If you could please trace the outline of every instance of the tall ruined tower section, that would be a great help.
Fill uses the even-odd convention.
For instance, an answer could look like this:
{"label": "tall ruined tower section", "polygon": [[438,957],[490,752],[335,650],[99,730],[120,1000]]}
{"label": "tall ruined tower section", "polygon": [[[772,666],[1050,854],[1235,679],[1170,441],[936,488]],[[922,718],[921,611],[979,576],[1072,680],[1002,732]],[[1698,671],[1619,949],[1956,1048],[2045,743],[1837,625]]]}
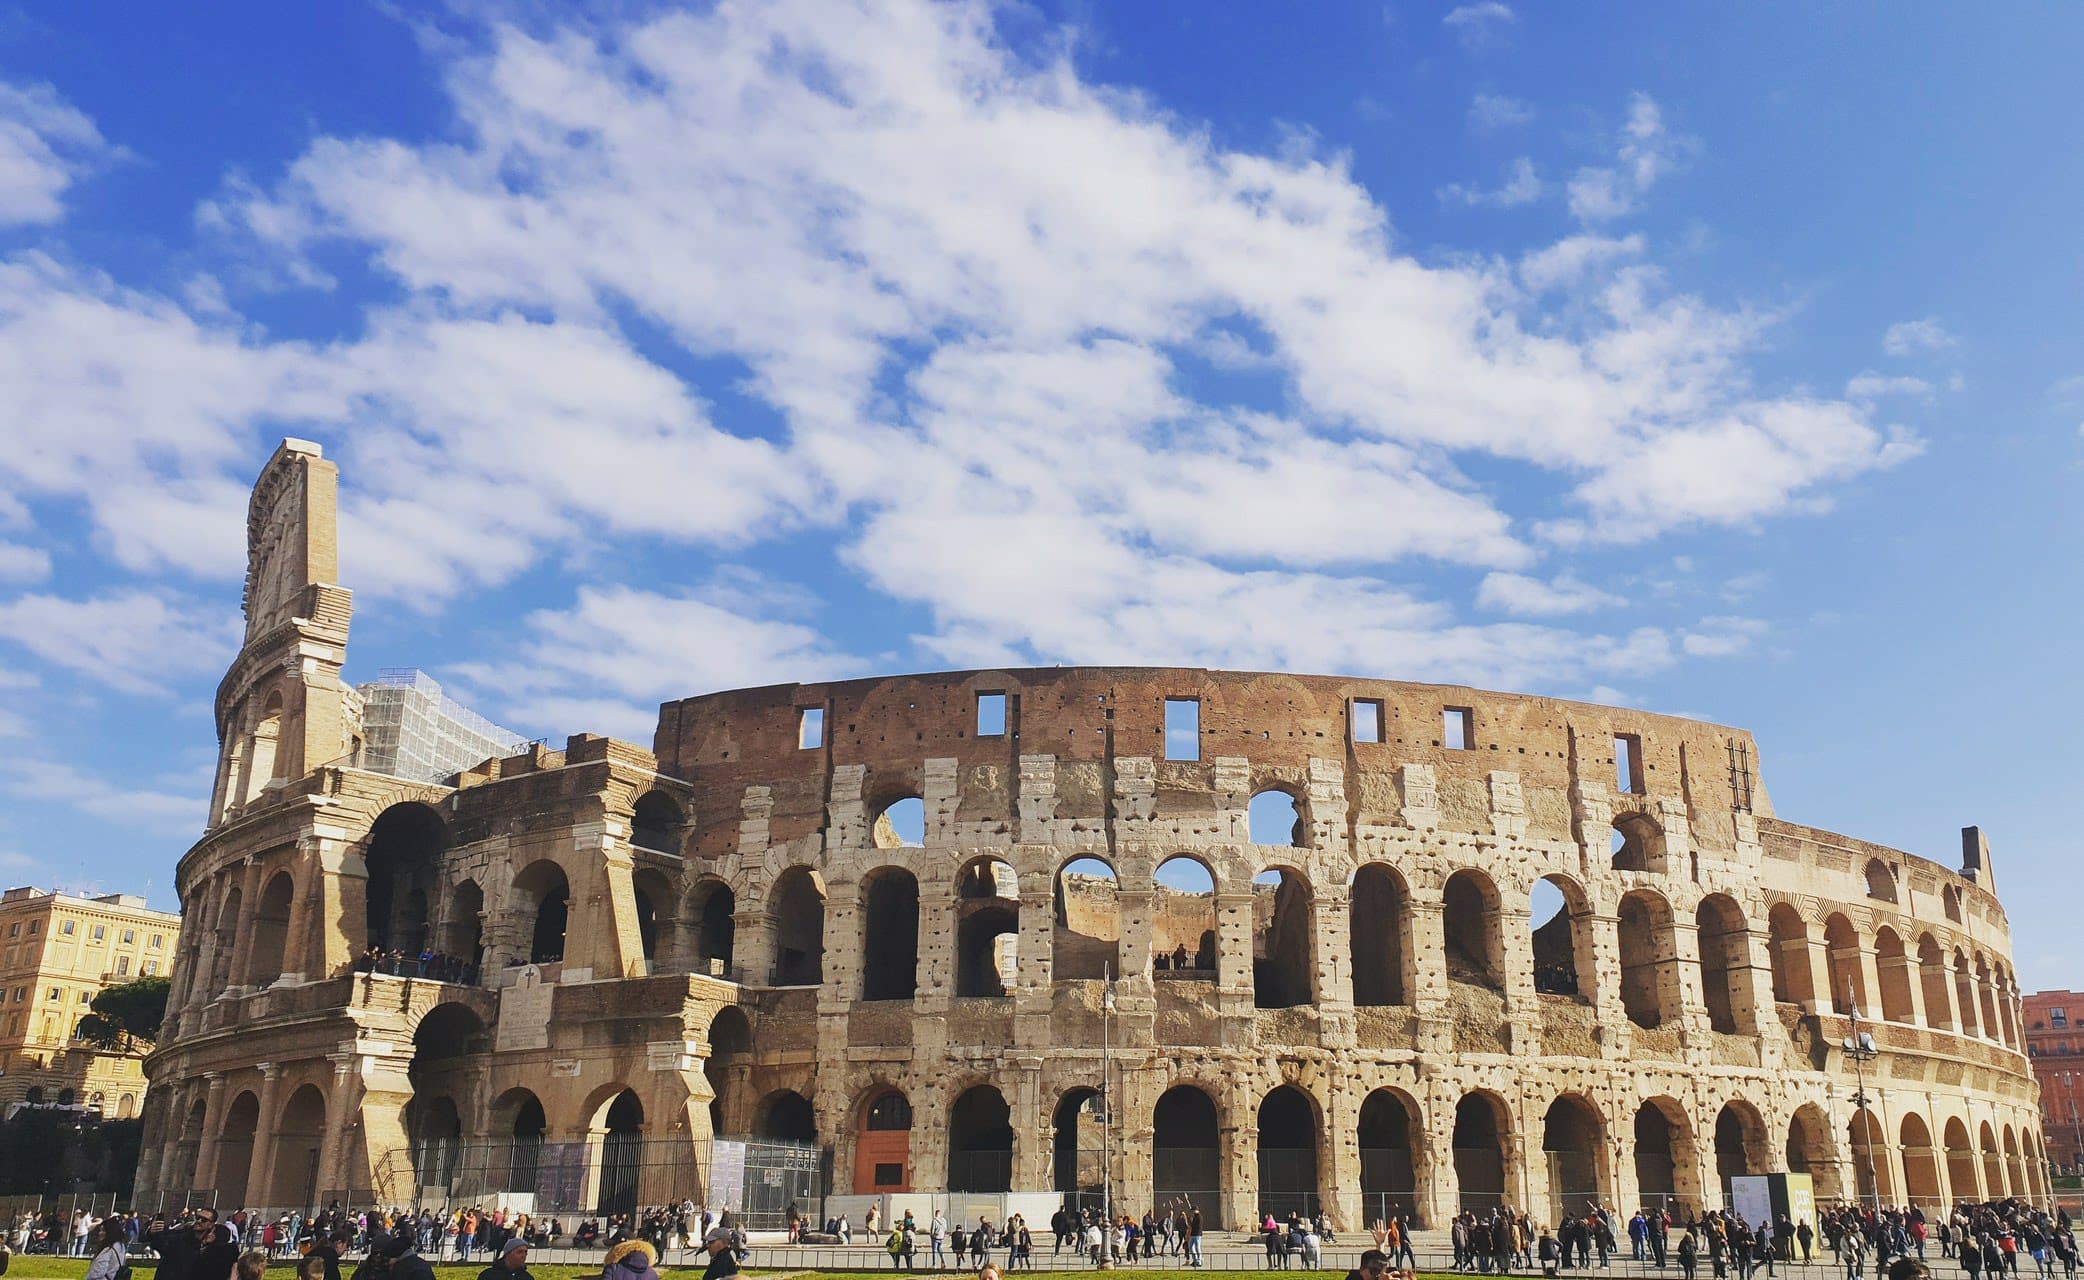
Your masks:
{"label": "tall ruined tower section", "polygon": [[353,692],[341,681],[351,614],[351,593],[337,584],[337,468],[315,443],[286,438],[263,468],[250,499],[247,526],[248,568],[244,599],[246,623],[243,647],[218,688],[215,708],[221,755],[208,825],[213,829],[270,795],[272,788],[355,753],[358,719]]}

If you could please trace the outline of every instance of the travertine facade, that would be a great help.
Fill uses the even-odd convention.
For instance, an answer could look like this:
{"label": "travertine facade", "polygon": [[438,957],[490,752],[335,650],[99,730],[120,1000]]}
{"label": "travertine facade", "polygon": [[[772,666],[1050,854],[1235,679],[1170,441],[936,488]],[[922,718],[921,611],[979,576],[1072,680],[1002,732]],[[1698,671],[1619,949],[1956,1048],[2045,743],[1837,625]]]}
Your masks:
{"label": "travertine facade", "polygon": [[[652,751],[588,735],[424,786],[346,769],[354,717],[340,680],[348,597],[332,580],[331,470],[312,447],[287,444],[256,488],[248,644],[219,696],[226,765],[216,822],[179,867],[185,911],[172,1028],[152,1062],[149,1183],[262,1205],[453,1186],[426,1164],[398,1176],[408,1138],[542,1142],[584,1152],[582,1198],[695,1192],[712,1134],[808,1138],[826,1149],[832,1191],[1074,1188],[1098,1178],[1082,1102],[1101,1078],[1102,968],[1120,975],[1109,1028],[1118,1080],[1115,1186],[1128,1205],[1193,1196],[1226,1222],[1315,1199],[1346,1224],[1401,1202],[1436,1222],[1460,1203],[1721,1202],[1725,1175],[1807,1167],[1824,1199],[1854,1194],[1874,1170],[1884,1201],[2044,1193],[2039,1120],[1988,851],[1971,831],[1961,870],[1775,818],[1746,732],[1641,712],[1454,688],[1351,679],[1167,669],[1061,669],[949,673],[723,692],[663,706]],[[369,942],[482,958],[479,985],[351,974]],[[632,1129],[685,1153],[692,1170],[619,1187],[604,1149]],[[1871,1108],[1855,1123],[1843,1004],[1856,999],[1881,1051],[1866,1068]],[[1252,830],[1253,799],[1270,791],[1295,813]],[[1558,919],[1534,928],[1537,892],[1561,896]]]}

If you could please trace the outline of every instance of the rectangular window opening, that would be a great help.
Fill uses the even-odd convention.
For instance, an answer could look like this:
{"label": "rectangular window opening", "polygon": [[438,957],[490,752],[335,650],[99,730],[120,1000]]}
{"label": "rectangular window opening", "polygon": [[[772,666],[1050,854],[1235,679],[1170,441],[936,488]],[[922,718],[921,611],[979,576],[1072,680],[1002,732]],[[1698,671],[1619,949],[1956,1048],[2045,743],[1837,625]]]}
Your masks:
{"label": "rectangular window opening", "polygon": [[1381,743],[1383,739],[1383,703],[1378,700],[1357,699],[1352,702],[1352,741],[1356,743]]}
{"label": "rectangular window opening", "polygon": [[824,709],[820,707],[807,707],[799,709],[799,724],[798,743],[799,749],[807,750],[821,748],[824,740]]}
{"label": "rectangular window opening", "polygon": [[1165,760],[1194,761],[1200,759],[1200,700],[1192,698],[1166,698],[1164,705],[1164,742]]}
{"label": "rectangular window opening", "polygon": [[1617,734],[1614,738],[1615,783],[1617,791],[1629,794],[1642,794],[1646,791],[1641,755],[1641,739],[1639,735]]}
{"label": "rectangular window opening", "polygon": [[1003,693],[978,693],[977,698],[976,732],[978,736],[1003,736],[1007,731],[1007,695]]}
{"label": "rectangular window opening", "polygon": [[1445,749],[1456,750],[1472,750],[1474,745],[1473,730],[1473,711],[1468,708],[1450,707],[1442,710],[1442,744]]}
{"label": "rectangular window opening", "polygon": [[899,1163],[876,1163],[874,1171],[874,1185],[881,1187],[894,1187],[903,1185],[903,1165]]}

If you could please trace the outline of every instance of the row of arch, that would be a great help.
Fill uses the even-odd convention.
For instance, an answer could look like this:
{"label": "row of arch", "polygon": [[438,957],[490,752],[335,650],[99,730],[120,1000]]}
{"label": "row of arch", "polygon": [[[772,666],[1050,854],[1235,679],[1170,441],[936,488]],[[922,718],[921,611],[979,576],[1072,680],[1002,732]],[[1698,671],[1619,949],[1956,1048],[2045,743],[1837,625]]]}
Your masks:
{"label": "row of arch", "polygon": [[[41,1085],[32,1085],[25,1090],[21,1101],[33,1106],[45,1104],[47,1100],[56,1106],[65,1107],[80,1105],[82,1101],[79,1091],[69,1086],[60,1088],[51,1094]],[[137,1112],[137,1098],[134,1093],[124,1092],[117,1097],[113,1119],[131,1119]],[[84,1106],[107,1115],[107,1096],[104,1091],[94,1090],[85,1097]]]}

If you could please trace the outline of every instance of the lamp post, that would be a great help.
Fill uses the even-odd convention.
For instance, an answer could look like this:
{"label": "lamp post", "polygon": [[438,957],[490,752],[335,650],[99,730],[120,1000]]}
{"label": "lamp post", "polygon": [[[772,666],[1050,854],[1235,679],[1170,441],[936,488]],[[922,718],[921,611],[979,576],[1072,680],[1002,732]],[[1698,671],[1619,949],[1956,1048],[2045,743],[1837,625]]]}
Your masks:
{"label": "lamp post", "polygon": [[1111,964],[1104,964],[1103,969],[1102,1011],[1103,1015],[1103,1051],[1101,1089],[1101,1121],[1103,1142],[1103,1221],[1104,1241],[1099,1267],[1103,1269],[1112,1269],[1114,1226],[1112,1208],[1112,1121],[1114,1113],[1112,1092],[1111,1051],[1111,1024],[1115,1009],[1114,981]]}
{"label": "lamp post", "polygon": [[[1851,1033],[1841,1042],[1841,1049],[1856,1066],[1856,1091],[1852,1098],[1857,1120],[1870,1101],[1864,1089],[1864,1064],[1878,1056],[1872,1037],[1859,1030],[1860,1013],[1853,996],[1853,984],[1848,977],[1848,1003]],[[1879,1177],[1874,1148],[1872,1115],[1861,1127],[1865,1133],[1870,1177],[1870,1185],[1874,1211],[1878,1215],[1881,1211]]]}

